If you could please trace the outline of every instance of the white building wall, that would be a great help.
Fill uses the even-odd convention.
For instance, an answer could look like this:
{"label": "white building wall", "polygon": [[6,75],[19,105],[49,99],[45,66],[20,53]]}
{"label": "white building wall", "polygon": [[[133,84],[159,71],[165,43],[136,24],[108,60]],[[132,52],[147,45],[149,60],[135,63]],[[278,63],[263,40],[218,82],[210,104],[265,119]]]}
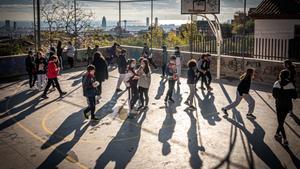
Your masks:
{"label": "white building wall", "polygon": [[260,56],[280,57],[287,58],[288,56],[288,43],[289,39],[294,39],[295,25],[300,25],[300,19],[290,19],[292,20],[284,19],[256,19],[255,22],[255,35],[254,33],[255,41],[254,54],[259,57]]}

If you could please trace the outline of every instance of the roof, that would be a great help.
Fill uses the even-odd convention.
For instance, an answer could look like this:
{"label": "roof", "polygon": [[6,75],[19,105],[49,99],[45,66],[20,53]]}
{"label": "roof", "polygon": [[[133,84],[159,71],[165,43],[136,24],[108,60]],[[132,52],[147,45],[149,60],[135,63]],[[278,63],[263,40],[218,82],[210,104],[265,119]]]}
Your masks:
{"label": "roof", "polygon": [[255,19],[300,19],[300,0],[263,0],[257,7],[256,9],[252,10],[249,12],[249,16]]}

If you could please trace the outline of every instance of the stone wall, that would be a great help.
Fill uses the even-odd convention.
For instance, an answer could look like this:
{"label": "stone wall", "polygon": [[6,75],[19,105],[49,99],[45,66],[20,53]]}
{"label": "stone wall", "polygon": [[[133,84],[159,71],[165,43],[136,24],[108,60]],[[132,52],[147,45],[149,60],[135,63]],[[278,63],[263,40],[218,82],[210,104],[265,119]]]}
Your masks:
{"label": "stone wall", "polygon": [[[262,83],[273,84],[276,80],[279,73],[283,68],[282,62],[250,58],[245,58],[244,60],[240,57],[225,56],[221,55],[221,77],[232,78],[238,79],[243,72],[242,68],[244,63],[244,68],[246,69],[250,67],[254,68],[256,72],[255,81]],[[26,55],[20,55],[18,56],[9,56],[0,58],[0,77],[1,79],[14,76],[26,75],[25,66],[25,59]],[[142,51],[142,47],[123,46],[128,52],[128,56],[137,59],[140,57]],[[77,63],[76,61],[77,66],[85,65],[86,57],[86,49],[78,49]],[[192,55],[188,52],[181,52],[183,59],[183,65],[186,66],[186,64],[190,58],[198,59],[201,55],[201,53],[193,53]],[[153,49],[153,58],[158,65],[160,65],[162,61],[162,49]],[[217,58],[214,54],[212,57],[212,66],[211,71],[213,75],[215,75],[217,66],[216,67]],[[297,63],[296,66],[297,75],[296,76],[297,86],[300,86],[300,63]],[[108,56],[108,47],[104,47],[100,49],[104,56]],[[169,57],[175,52],[172,50],[169,51]],[[66,58],[64,58],[64,62],[66,65]]]}

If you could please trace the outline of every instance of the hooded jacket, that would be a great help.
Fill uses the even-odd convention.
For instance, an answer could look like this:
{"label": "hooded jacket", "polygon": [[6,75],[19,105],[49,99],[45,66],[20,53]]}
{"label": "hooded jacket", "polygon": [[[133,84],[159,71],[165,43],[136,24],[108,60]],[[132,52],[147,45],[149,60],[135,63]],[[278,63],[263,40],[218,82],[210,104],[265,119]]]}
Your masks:
{"label": "hooded jacket", "polygon": [[293,109],[292,108],[293,106],[292,99],[296,99],[297,98],[297,94],[296,89],[292,82],[291,82],[287,80],[282,80],[284,81],[276,81],[274,84],[272,94],[275,99],[276,107],[277,112],[288,112]]}

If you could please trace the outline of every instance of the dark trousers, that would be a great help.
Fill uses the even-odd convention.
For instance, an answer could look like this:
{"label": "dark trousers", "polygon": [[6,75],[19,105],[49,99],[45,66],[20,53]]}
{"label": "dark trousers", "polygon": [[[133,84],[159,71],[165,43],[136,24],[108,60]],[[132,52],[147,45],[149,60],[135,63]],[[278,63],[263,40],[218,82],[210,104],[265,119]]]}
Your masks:
{"label": "dark trousers", "polygon": [[33,86],[34,86],[37,79],[37,75],[32,73],[33,72],[28,72],[29,80],[29,85],[31,89]]}
{"label": "dark trousers", "polygon": [[212,79],[211,73],[209,71],[204,74],[202,72],[200,76],[201,76],[201,87],[203,87],[203,83],[207,86],[205,87],[209,87],[211,83]]}
{"label": "dark trousers", "polygon": [[73,68],[74,66],[74,58],[72,57],[68,57],[68,63],[70,66],[70,68]]}
{"label": "dark trousers", "polygon": [[87,98],[87,102],[88,106],[84,111],[84,113],[92,112],[91,113],[91,118],[94,118],[95,116],[95,110],[96,104],[96,100],[95,96],[93,97],[85,97]]}
{"label": "dark trousers", "polygon": [[97,86],[97,96],[101,96],[102,92],[102,81],[99,81],[99,86]]}
{"label": "dark trousers", "polygon": [[167,94],[165,100],[166,100],[171,98],[172,100],[172,96],[174,89],[174,88],[176,81],[174,80],[168,80],[168,89]]}
{"label": "dark trousers", "polygon": [[139,95],[138,90],[136,86],[128,88],[129,97],[130,109],[132,110],[137,101],[139,97]]}
{"label": "dark trousers", "polygon": [[157,67],[154,62],[152,58],[147,58],[150,64],[156,69]]}
{"label": "dark trousers", "polygon": [[[148,106],[149,101],[149,97],[148,94],[149,88],[147,88],[139,87],[139,97],[143,107],[144,105]],[[144,103],[145,101],[145,105]]]}
{"label": "dark trousers", "polygon": [[286,139],[286,136],[284,126],[285,119],[288,113],[289,112],[281,112],[277,111],[277,117],[278,125],[276,133],[278,134],[282,133],[281,134],[284,139]]}
{"label": "dark trousers", "polygon": [[165,64],[163,64],[162,67],[162,76],[164,77],[166,74],[166,69],[167,65]]}
{"label": "dark trousers", "polygon": [[46,95],[49,89],[52,84],[55,84],[55,86],[58,90],[61,95],[62,92],[57,78],[51,78],[53,79],[48,79],[48,81],[45,89],[43,94]]}

